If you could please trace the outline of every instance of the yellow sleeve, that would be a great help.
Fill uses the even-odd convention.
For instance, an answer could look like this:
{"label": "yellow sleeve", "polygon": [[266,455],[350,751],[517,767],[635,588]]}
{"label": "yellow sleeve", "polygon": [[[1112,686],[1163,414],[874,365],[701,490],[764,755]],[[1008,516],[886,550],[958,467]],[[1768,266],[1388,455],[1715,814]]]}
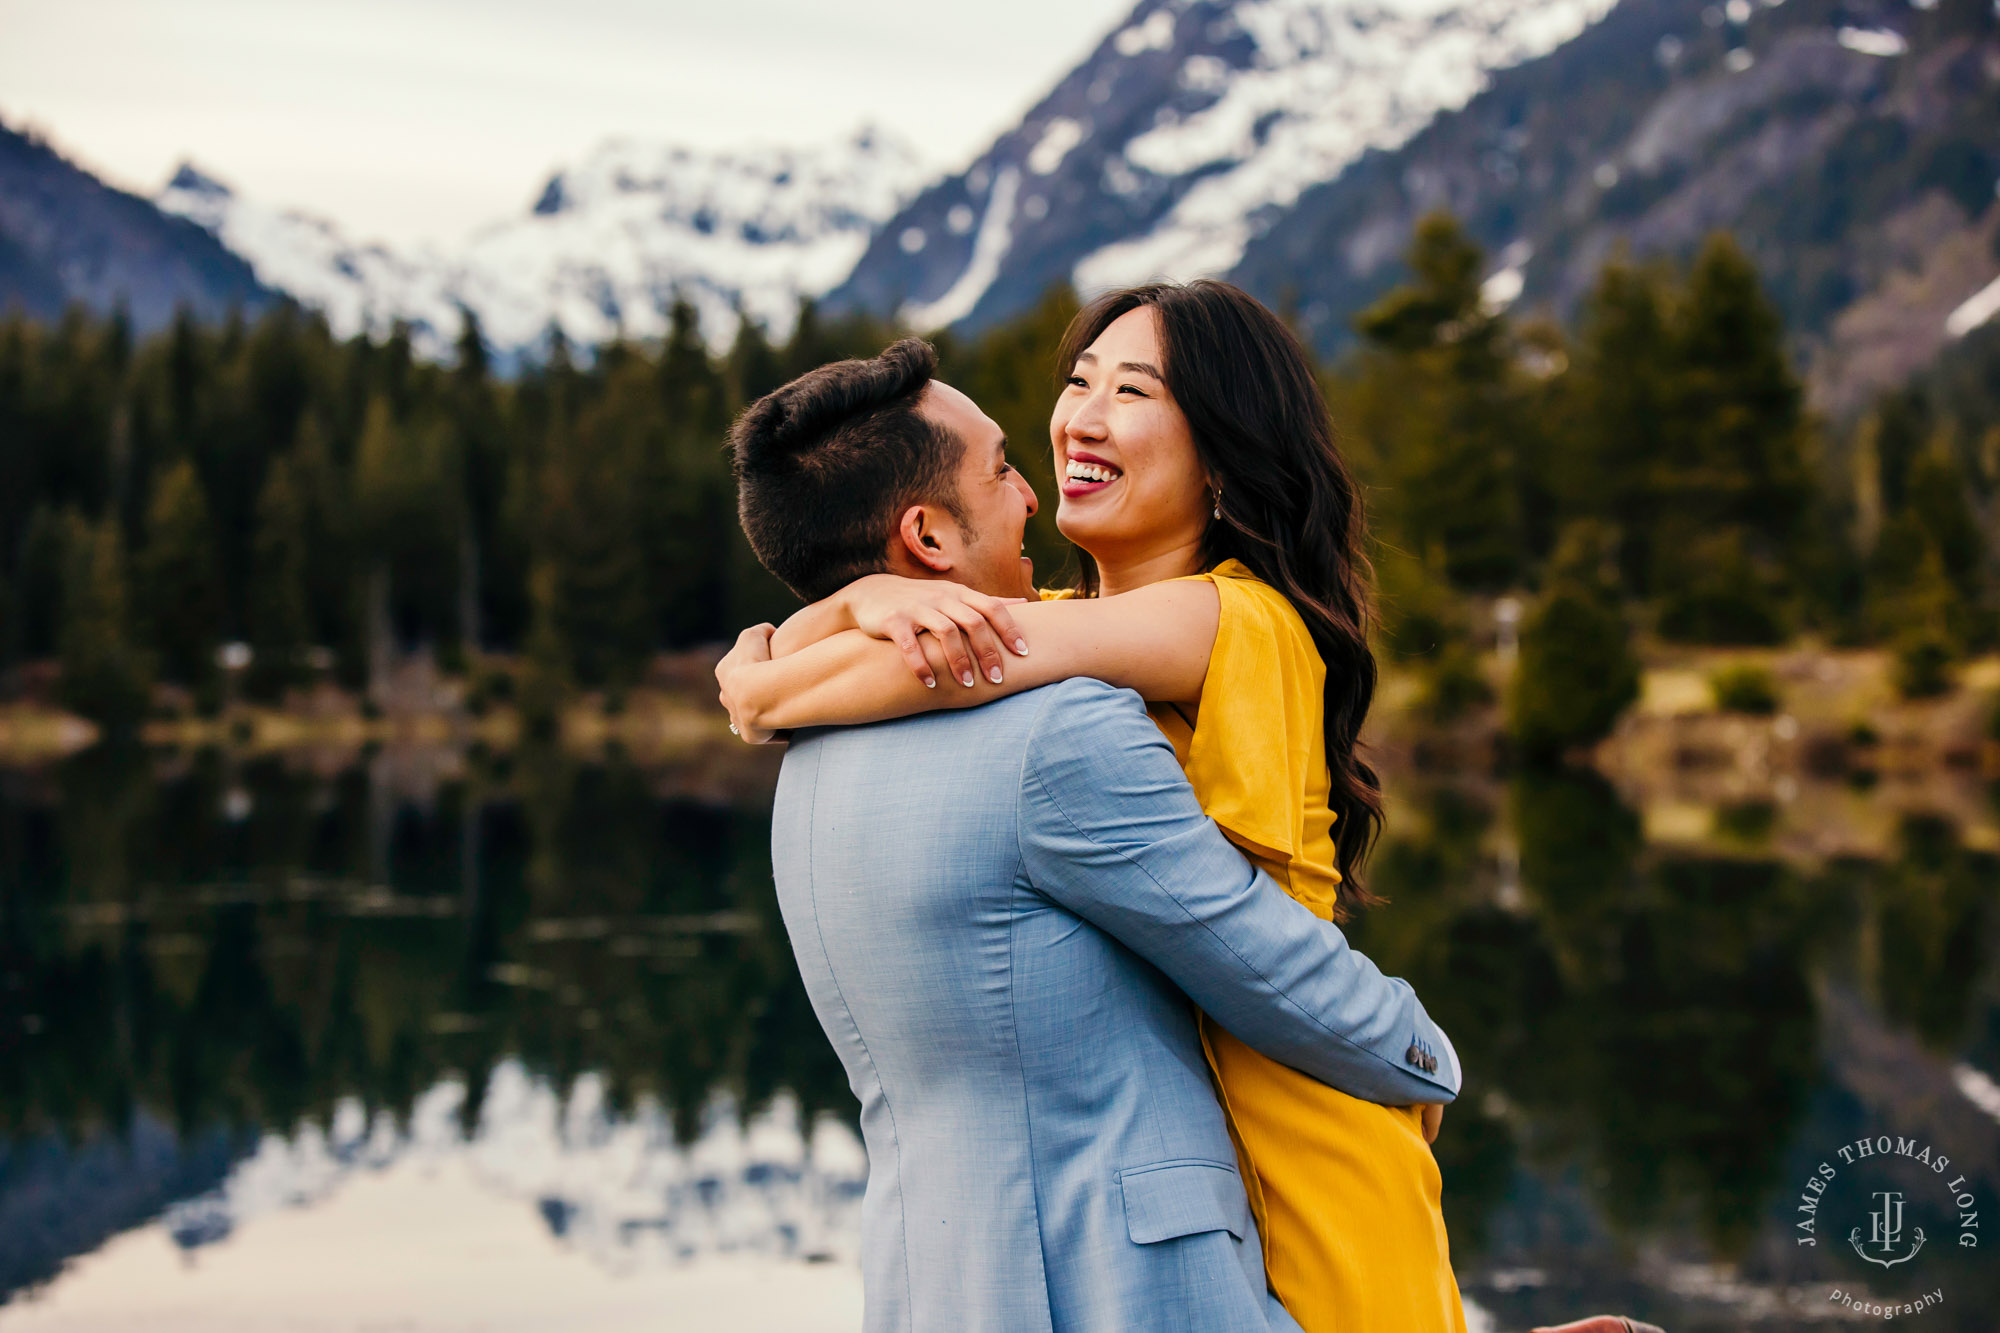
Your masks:
{"label": "yellow sleeve", "polygon": [[1300,616],[1283,595],[1232,560],[1208,575],[1218,591],[1220,618],[1185,769],[1206,812],[1238,843],[1282,863],[1296,862],[1308,848],[1307,807],[1310,793],[1324,787],[1323,693],[1326,670]]}

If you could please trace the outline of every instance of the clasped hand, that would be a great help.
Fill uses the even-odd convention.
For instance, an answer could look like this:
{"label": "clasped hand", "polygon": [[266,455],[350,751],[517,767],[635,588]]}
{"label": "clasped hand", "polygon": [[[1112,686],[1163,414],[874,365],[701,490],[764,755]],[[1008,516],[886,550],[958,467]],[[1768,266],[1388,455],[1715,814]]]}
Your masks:
{"label": "clasped hand", "polygon": [[929,688],[944,674],[970,688],[976,681],[975,672],[998,684],[1004,679],[1002,643],[1016,655],[1026,656],[1028,643],[1007,608],[1028,599],[995,597],[954,582],[906,578],[884,574],[860,578],[837,595],[843,599],[849,624],[867,635],[894,643],[915,675]]}
{"label": "clasped hand", "polygon": [[747,628],[715,669],[720,701],[730,715],[732,728],[747,743],[767,743],[776,733],[756,725],[744,703],[743,671],[849,628],[894,644],[914,675],[928,688],[947,676],[970,688],[981,675],[997,684],[1004,680],[1003,662],[1007,651],[1025,657],[1029,645],[1008,607],[1028,599],[995,597],[950,581],[915,579],[885,574],[862,577],[828,599],[797,613],[782,629],[765,623]]}

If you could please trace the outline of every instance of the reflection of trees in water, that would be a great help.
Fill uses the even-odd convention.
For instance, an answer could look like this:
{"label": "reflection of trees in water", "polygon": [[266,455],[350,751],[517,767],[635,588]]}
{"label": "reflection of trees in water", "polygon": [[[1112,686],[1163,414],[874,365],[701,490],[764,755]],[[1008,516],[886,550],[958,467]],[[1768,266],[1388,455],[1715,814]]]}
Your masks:
{"label": "reflection of trees in water", "polygon": [[1931,1045],[1949,1050],[1967,1034],[1974,991],[1984,972],[1993,888],[2000,883],[2000,858],[1971,853],[1959,845],[1955,830],[1946,820],[1912,817],[1901,826],[1896,859],[1886,867],[1860,867],[1874,885],[1867,919],[1875,938],[1873,983],[1886,1017],[1917,1032]]}
{"label": "reflection of trees in water", "polygon": [[1961,1039],[1984,968],[1989,887],[2000,880],[1994,859],[1964,850],[1948,823],[1909,820],[1896,859],[1812,869],[1764,858],[1646,847],[1637,816],[1594,774],[1521,775],[1510,786],[1507,815],[1518,856],[1518,890],[1491,846],[1492,817],[1462,792],[1432,791],[1396,823],[1377,857],[1374,883],[1394,904],[1357,927],[1355,939],[1389,970],[1409,977],[1457,1043],[1474,1079],[1439,1145],[1454,1252],[1471,1257],[1486,1247],[1489,1219],[1519,1186],[1516,1165],[1581,1166],[1601,1213],[1625,1236],[1658,1235],[1696,1224],[1718,1256],[1743,1255],[1785,1187],[1786,1155],[1822,1077],[1815,977],[1861,950],[1889,1017],[1946,1046]]}
{"label": "reflection of trees in water", "polygon": [[[91,752],[60,768],[0,785],[0,1196],[6,1195],[8,1146],[50,1128],[75,1141],[150,1111],[183,1135],[325,1117],[344,1095],[398,1114],[447,1073],[466,1077],[462,1124],[476,1124],[489,1070],[510,1054],[559,1083],[601,1070],[613,1111],[657,1097],[685,1137],[717,1087],[754,1111],[782,1087],[796,1091],[806,1112],[851,1106],[842,1072],[800,989],[770,889],[766,817],[663,797],[659,775],[545,754],[469,761],[440,783],[413,782],[389,761],[319,777],[282,767]],[[1552,1229],[1573,1224],[1536,1181],[1579,1179],[1620,1239],[1673,1238],[1696,1229],[1719,1255],[1738,1256],[1785,1196],[1784,1166],[1811,1099],[1841,1053],[1818,1050],[1817,978],[1865,977],[1887,1016],[1940,1049],[2000,1050],[1989,902],[2000,861],[1962,847],[1949,824],[1911,819],[1892,858],[1808,868],[1765,857],[1648,848],[1636,816],[1591,775],[1520,776],[1500,801],[1452,786],[1401,799],[1372,876],[1392,905],[1355,926],[1356,943],[1417,985],[1474,1076],[1439,1145],[1454,1252],[1464,1261],[1501,1246],[1489,1230],[1502,1215]]]}
{"label": "reflection of trees in water", "polygon": [[801,993],[770,889],[766,818],[655,796],[645,775],[615,763],[590,768],[552,756],[527,756],[508,770],[476,763],[423,807],[380,798],[360,769],[321,779],[268,764],[233,773],[212,757],[159,771],[147,755],[92,753],[0,797],[0,1136],[53,1129],[73,1139],[126,1125],[141,1106],[190,1132],[211,1125],[289,1126],[349,1096],[402,1115],[420,1092],[450,1072],[467,1076],[466,1125],[475,1122],[487,1071],[510,1054],[563,1083],[590,1069],[604,1072],[615,1110],[657,1096],[687,1136],[714,1089],[730,1088],[751,1111],[788,1086],[811,1112],[848,1103],[843,1076]]}

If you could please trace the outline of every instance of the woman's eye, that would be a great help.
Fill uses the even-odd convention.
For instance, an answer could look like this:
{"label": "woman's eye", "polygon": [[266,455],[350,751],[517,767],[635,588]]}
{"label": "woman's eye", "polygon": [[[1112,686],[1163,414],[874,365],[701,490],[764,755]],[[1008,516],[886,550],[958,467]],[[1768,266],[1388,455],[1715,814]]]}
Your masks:
{"label": "woman's eye", "polygon": [[1087,388],[1087,384],[1083,378],[1079,376],[1071,375],[1067,380],[1067,386],[1072,387]]}
{"label": "woman's eye", "polygon": [[1138,386],[1129,384],[1120,386],[1119,392],[1124,393],[1129,392],[1141,396],[1145,396],[1144,390]]}

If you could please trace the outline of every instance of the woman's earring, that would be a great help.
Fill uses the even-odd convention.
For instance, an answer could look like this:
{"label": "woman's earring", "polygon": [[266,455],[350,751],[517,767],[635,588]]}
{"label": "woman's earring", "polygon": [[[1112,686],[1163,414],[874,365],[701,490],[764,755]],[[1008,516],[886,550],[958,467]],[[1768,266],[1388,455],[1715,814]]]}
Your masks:
{"label": "woman's earring", "polygon": [[1214,505],[1212,517],[1217,520],[1222,517],[1220,507],[1220,498],[1221,492],[1218,487],[1214,493]]}

